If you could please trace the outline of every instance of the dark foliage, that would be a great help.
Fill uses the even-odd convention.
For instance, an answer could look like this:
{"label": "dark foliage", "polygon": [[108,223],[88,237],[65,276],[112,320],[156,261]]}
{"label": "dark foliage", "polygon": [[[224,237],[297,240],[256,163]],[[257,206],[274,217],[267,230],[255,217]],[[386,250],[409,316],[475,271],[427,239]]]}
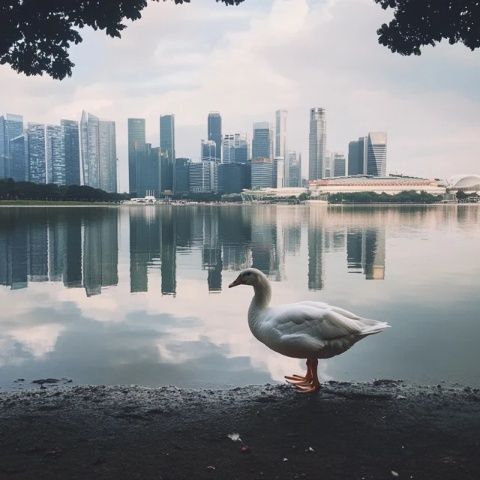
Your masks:
{"label": "dark foliage", "polygon": [[383,24],[377,32],[379,36],[379,42],[392,50],[403,55],[421,55],[421,47],[428,45],[435,45],[443,39],[447,39],[451,45],[460,42],[472,50],[480,47],[480,1],[464,0],[374,0],[385,9],[390,8],[394,9],[394,17],[389,24]]}
{"label": "dark foliage", "polygon": [[423,191],[419,193],[412,191],[404,191],[394,195],[383,193],[380,194],[373,192],[338,193],[329,195],[328,201],[333,204],[350,203],[420,203],[424,203],[426,204],[438,202],[442,201],[442,196],[438,196],[427,193]]}
{"label": "dark foliage", "polygon": [[93,188],[88,186],[79,186],[75,185],[65,186],[61,186],[53,184],[38,184],[30,182],[16,182],[11,179],[2,179],[0,182],[0,200],[26,200],[49,201],[69,201],[92,202],[118,202],[129,198],[128,194],[109,193],[102,190]]}
{"label": "dark foliage", "polygon": [[[17,72],[29,75],[41,75],[45,73],[56,79],[62,79],[71,75],[73,64],[69,57],[69,46],[83,41],[79,31],[86,26],[99,30],[104,30],[106,34],[112,37],[119,37],[126,26],[123,19],[134,20],[141,18],[141,11],[147,6],[148,0],[1,0],[0,5],[0,64],[10,64]],[[245,0],[217,0],[229,5],[237,5]],[[190,0],[170,0],[177,4],[190,3]]]}
{"label": "dark foliage", "polygon": [[[103,31],[111,37],[120,37],[122,32],[126,27],[124,20],[137,21],[149,1],[172,1],[178,4],[190,3],[190,0],[1,0],[0,5],[0,64],[9,64],[15,71],[29,75],[41,75],[45,73],[56,79],[62,79],[72,74],[73,64],[69,56],[70,45],[82,42],[80,30],[86,26]],[[446,38],[451,44],[461,42],[472,50],[480,46],[480,1],[462,0],[373,0],[385,9],[393,8],[394,17],[389,24],[383,24],[378,31],[379,42],[392,50],[403,55],[420,54],[422,46],[433,45]],[[214,0],[228,5],[238,5],[246,0]]]}

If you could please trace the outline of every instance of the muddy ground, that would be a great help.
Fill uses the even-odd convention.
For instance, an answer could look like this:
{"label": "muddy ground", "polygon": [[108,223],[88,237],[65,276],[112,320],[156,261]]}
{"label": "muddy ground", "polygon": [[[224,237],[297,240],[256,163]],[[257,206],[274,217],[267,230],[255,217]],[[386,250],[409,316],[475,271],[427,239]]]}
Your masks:
{"label": "muddy ground", "polygon": [[58,386],[20,392],[0,392],[0,479],[150,479],[161,480],[184,479],[396,479],[480,479],[480,391],[470,388],[441,386],[415,387],[392,381],[378,381],[371,384],[329,383],[316,395],[297,394],[287,385],[256,386],[226,390],[190,390],[168,387],[163,388],[83,386],[74,387]]}

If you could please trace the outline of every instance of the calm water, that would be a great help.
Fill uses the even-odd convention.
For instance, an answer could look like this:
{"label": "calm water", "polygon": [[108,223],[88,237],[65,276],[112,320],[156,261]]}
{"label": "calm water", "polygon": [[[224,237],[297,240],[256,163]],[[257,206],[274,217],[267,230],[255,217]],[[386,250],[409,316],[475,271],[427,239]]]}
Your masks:
{"label": "calm water", "polygon": [[256,341],[249,332],[246,316],[252,292],[249,287],[225,288],[242,268],[253,265],[265,272],[273,283],[273,303],[312,300],[327,301],[366,316],[390,322],[393,327],[385,333],[365,339],[343,355],[322,363],[319,370],[323,379],[364,381],[376,378],[400,378],[419,383],[456,382],[480,386],[480,207],[474,206],[351,208],[316,206],[293,206],[165,207],[82,208],[0,208],[0,387],[18,388],[17,378],[24,378],[27,387],[34,378],[69,377],[74,383],[203,386],[239,385],[277,380],[304,367],[299,361],[280,357]]}

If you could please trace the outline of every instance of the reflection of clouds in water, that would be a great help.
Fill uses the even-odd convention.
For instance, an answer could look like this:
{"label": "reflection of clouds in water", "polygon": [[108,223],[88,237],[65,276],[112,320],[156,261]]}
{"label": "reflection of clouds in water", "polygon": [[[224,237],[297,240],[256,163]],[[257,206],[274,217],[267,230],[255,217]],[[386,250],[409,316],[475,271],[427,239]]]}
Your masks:
{"label": "reflection of clouds in water", "polygon": [[[217,295],[209,295],[209,272],[215,271],[224,287],[236,277],[238,268],[248,259],[262,260],[273,278],[282,278],[281,282],[273,282],[273,304],[307,300],[326,301],[374,318],[390,321],[396,327],[384,336],[367,340],[344,356],[319,364],[324,380],[333,371],[335,376],[375,375],[374,371],[406,371],[407,360],[378,362],[378,358],[390,358],[410,347],[411,339],[404,345],[400,339],[403,333],[415,336],[416,351],[409,356],[412,362],[418,361],[422,345],[439,344],[444,340],[442,330],[424,328],[429,321],[446,322],[454,304],[464,313],[477,283],[480,272],[473,259],[478,249],[479,208],[459,212],[459,207],[336,207],[322,208],[257,206],[220,209],[208,207],[169,209],[169,216],[161,209],[150,210],[149,228],[142,231],[143,210],[135,210],[139,237],[154,235],[132,245],[129,209],[120,209],[118,255],[111,256],[104,249],[99,257],[119,267],[102,269],[99,273],[118,271],[118,286],[106,281],[100,295],[86,297],[84,288],[65,288],[58,282],[31,282],[22,290],[0,290],[0,329],[2,375],[5,379],[19,364],[42,375],[75,376],[75,380],[85,382],[168,383],[198,385],[212,381],[231,384],[283,379],[283,375],[304,370],[303,362],[283,357],[269,350],[252,337],[247,325],[247,310],[253,293],[250,288],[226,289]],[[49,273],[60,271],[61,249],[49,248]],[[132,252],[140,266],[132,283]],[[388,259],[385,281],[365,282],[364,278],[381,278]],[[163,235],[173,221],[176,235]],[[220,251],[223,255],[218,273],[217,255]],[[164,295],[173,286],[177,296]],[[354,267],[365,275],[349,274]],[[49,228],[56,226],[53,212]],[[437,356],[432,355],[432,371]],[[165,263],[175,261],[172,269]],[[78,272],[66,269],[70,276]]]}
{"label": "reflection of clouds in water", "polygon": [[9,334],[14,341],[21,343],[24,349],[37,359],[41,359],[48,353],[54,350],[57,339],[64,329],[63,326],[56,324],[48,324],[32,327],[27,327],[11,330]]}
{"label": "reflection of clouds in water", "polygon": [[[171,329],[188,329],[199,326],[196,318],[175,318],[168,315],[146,315],[143,311],[131,312],[124,323],[102,323],[80,316],[65,328],[61,327],[60,335],[47,325],[41,330],[45,333],[50,332],[51,336],[42,338],[45,343],[54,342],[55,348],[43,353],[39,359],[30,348],[32,336],[23,341],[8,334],[0,340],[4,351],[8,352],[8,361],[3,364],[3,383],[19,376],[71,376],[78,383],[132,383],[132,377],[136,383],[151,384],[176,384],[186,386],[229,384],[265,383],[270,376],[260,371],[253,371],[248,356],[230,357],[227,346],[217,346],[202,334],[197,341],[182,341],[172,334]],[[33,327],[32,332],[37,332],[39,327]],[[19,343],[24,343],[23,348],[18,349]]]}

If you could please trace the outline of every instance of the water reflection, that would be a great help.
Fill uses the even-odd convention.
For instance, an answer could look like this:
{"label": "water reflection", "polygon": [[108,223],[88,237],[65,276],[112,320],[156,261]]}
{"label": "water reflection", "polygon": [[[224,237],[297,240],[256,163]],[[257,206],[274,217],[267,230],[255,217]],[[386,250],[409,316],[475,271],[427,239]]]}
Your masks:
{"label": "water reflection", "polygon": [[[323,377],[362,380],[380,376],[440,380],[444,378],[480,384],[475,368],[480,331],[480,264],[478,260],[478,242],[480,238],[480,208],[463,206],[355,208],[337,207],[240,206],[222,207],[205,206],[164,207],[60,208],[0,208],[0,284],[8,288],[0,288],[0,385],[4,385],[16,378],[32,376],[69,376],[79,383],[115,383],[174,384],[194,386],[262,382],[278,378],[299,368],[268,350],[252,338],[245,321],[251,293],[248,289],[225,292],[225,287],[242,268],[253,265],[265,272],[273,281],[274,303],[305,300],[323,300],[390,322],[394,327],[379,340],[363,342],[345,355],[321,365]],[[460,352],[452,346],[450,334],[454,320],[456,344],[463,345]]]}
{"label": "water reflection", "polygon": [[101,287],[118,285],[118,209],[73,210],[40,208],[36,209],[25,209],[5,208],[0,210],[0,284],[16,289],[26,288],[30,282],[63,282],[67,288],[85,288],[87,296],[101,294]]}
{"label": "water reflection", "polygon": [[[304,223],[308,232],[308,289],[319,290],[324,288],[324,255],[346,249],[346,265],[351,273],[363,272],[365,278],[380,280],[385,278],[385,225],[332,228],[325,208],[311,209],[292,219],[285,218],[274,209],[230,207],[224,208],[131,208],[128,212],[130,256],[130,289],[131,293],[148,292],[148,273],[157,269],[161,272],[161,294],[174,296],[177,292],[177,255],[190,253],[197,248],[201,251],[201,269],[207,272],[206,279],[209,292],[220,292],[222,288],[222,274],[224,270],[237,271],[250,266],[258,267],[274,281],[281,281],[284,276],[285,256],[299,254]],[[73,209],[9,209],[0,210],[0,284],[16,289],[27,287],[29,282],[62,282],[66,288],[84,288],[87,296],[99,295],[104,287],[116,286],[119,282],[118,269],[119,208]]]}

